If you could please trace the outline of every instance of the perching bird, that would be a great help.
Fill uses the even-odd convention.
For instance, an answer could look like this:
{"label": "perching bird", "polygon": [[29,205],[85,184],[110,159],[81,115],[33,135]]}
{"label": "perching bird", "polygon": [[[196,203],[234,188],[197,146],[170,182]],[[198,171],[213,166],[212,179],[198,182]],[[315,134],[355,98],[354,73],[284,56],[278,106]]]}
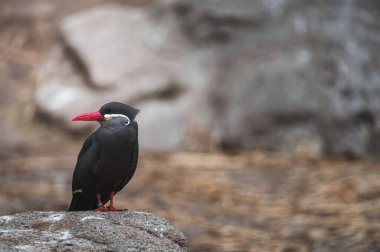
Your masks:
{"label": "perching bird", "polygon": [[[102,106],[98,112],[81,114],[73,118],[72,121],[98,121],[101,125],[92,135],[87,138],[78,156],[77,163],[73,174],[72,189],[73,196],[70,206],[69,211],[83,211],[87,210],[108,211],[117,211],[113,204],[113,199],[114,195],[127,185],[133,176],[137,166],[139,150],[138,143],[138,125],[135,118],[139,110],[125,104],[115,102],[111,102]],[[105,205],[110,200],[110,204],[107,208]]]}

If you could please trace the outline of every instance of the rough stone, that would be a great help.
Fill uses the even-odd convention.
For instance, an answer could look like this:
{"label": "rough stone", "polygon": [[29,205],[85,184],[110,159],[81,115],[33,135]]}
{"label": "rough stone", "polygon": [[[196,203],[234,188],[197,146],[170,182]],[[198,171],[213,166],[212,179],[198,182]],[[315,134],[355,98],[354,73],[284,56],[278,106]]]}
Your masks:
{"label": "rough stone", "polygon": [[175,227],[166,221],[149,213],[124,211],[122,212],[108,212],[104,213],[94,212],[29,212],[0,217],[0,249],[7,251],[77,251],[100,250],[125,251],[188,251],[188,243],[184,235]]}

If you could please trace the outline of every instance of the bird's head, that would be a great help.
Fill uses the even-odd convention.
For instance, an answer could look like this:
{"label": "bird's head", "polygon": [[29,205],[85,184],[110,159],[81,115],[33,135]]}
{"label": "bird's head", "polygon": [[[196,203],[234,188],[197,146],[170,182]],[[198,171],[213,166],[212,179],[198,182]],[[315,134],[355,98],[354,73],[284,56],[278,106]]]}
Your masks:
{"label": "bird's head", "polygon": [[72,121],[96,121],[101,122],[111,120],[117,118],[124,118],[126,122],[124,123],[127,125],[132,121],[134,120],[136,116],[139,112],[139,110],[128,105],[122,103],[116,102],[111,102],[106,104],[105,104],[101,107],[99,111],[81,114],[72,118]]}

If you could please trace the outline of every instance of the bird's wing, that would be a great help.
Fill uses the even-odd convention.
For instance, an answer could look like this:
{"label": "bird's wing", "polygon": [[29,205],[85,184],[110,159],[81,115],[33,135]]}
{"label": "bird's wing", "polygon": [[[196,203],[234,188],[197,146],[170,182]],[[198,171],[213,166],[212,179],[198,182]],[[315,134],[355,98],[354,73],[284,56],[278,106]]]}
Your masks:
{"label": "bird's wing", "polygon": [[131,156],[131,161],[128,170],[127,174],[123,182],[118,186],[117,191],[119,191],[123,189],[128,183],[132,178],[135,172],[137,165],[138,162],[139,148],[138,142],[137,142],[132,151]]}
{"label": "bird's wing", "polygon": [[88,137],[84,143],[82,148],[78,155],[77,163],[73,174],[72,187],[73,192],[76,190],[84,190],[86,186],[91,180],[89,176],[91,175],[91,170],[98,161],[100,159],[100,155],[98,155],[99,151],[99,147],[97,145],[95,141],[95,133]]}
{"label": "bird's wing", "polygon": [[98,145],[96,143],[94,134],[90,135],[84,143],[82,148],[78,155],[77,163],[73,174],[72,185],[73,197],[68,211],[82,211],[95,209],[97,205],[97,201],[95,196],[90,193],[86,193],[87,186],[92,182],[93,175],[91,171],[96,164],[100,158]]}
{"label": "bird's wing", "polygon": [[[135,172],[137,166],[139,154],[139,147],[138,140],[137,140],[132,149],[130,160],[130,162],[126,177],[125,178],[122,183],[118,186],[117,191],[119,191],[125,187],[132,178]],[[138,134],[138,127],[136,122],[133,126]]]}
{"label": "bird's wing", "polygon": [[95,138],[95,133],[94,133],[90,135],[85,141],[78,155],[78,161],[84,153],[94,144]]}

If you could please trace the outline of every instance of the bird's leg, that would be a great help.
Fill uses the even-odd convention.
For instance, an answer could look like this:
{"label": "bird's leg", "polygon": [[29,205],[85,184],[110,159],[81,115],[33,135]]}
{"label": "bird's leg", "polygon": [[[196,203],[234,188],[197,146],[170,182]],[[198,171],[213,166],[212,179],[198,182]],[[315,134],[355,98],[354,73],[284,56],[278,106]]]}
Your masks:
{"label": "bird's leg", "polygon": [[113,198],[115,194],[116,193],[112,192],[110,194],[110,205],[107,207],[108,211],[121,211],[124,209],[118,209],[113,206]]}
{"label": "bird's leg", "polygon": [[101,194],[96,194],[97,200],[98,200],[97,207],[95,210],[96,211],[101,211],[99,212],[107,211],[107,210],[106,206],[105,208],[101,200]]}

